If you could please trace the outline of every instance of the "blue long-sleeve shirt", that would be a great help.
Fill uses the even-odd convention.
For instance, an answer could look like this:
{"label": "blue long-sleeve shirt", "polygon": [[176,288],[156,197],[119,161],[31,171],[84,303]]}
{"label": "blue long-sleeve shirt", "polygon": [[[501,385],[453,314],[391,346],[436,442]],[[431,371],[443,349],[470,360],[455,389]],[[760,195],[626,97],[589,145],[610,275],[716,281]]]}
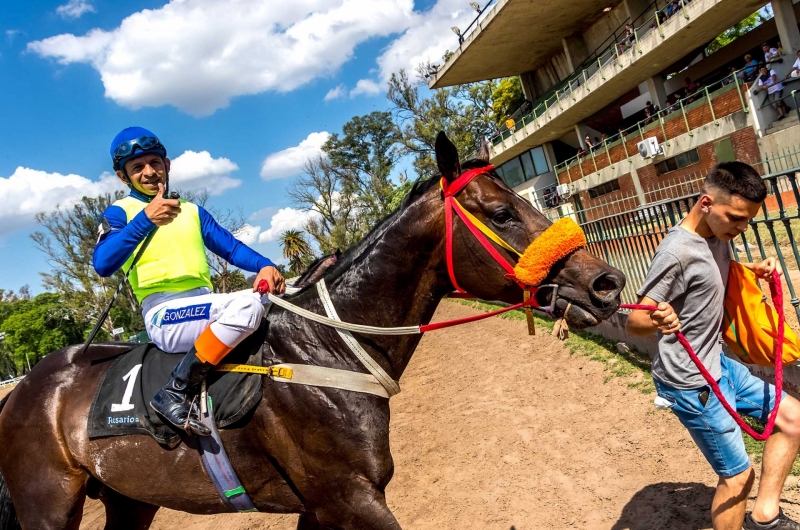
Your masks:
{"label": "blue long-sleeve shirt", "polygon": [[[93,266],[100,276],[107,277],[119,270],[141,242],[157,227],[147,216],[143,209],[128,224],[126,213],[121,207],[112,205],[105,210],[98,240],[93,255]],[[203,241],[207,248],[233,265],[249,272],[257,272],[267,266],[276,266],[269,259],[261,255],[237,239],[227,230],[218,224],[204,208],[198,206]],[[132,190],[131,196],[149,203],[152,198]]]}

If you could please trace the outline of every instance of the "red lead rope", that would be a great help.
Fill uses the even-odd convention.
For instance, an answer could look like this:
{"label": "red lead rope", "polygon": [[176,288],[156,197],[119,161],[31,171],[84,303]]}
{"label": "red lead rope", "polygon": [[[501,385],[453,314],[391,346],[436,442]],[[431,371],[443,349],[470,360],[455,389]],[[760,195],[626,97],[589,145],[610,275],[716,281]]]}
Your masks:
{"label": "red lead rope", "polygon": [[[677,339],[683,346],[722,405],[741,428],[755,440],[764,441],[768,439],[772,432],[779,408],[781,398],[783,382],[783,350],[785,319],[783,305],[783,294],[778,273],[773,270],[773,281],[770,285],[773,303],[778,314],[778,337],[775,355],[775,386],[776,390],[775,405],[765,426],[763,433],[757,433],[740,417],[736,411],[725,399],[717,383],[702,363],[685,337],[680,331],[676,333]],[[656,306],[637,304],[621,304],[620,309],[628,309],[652,311],[658,310]]]}

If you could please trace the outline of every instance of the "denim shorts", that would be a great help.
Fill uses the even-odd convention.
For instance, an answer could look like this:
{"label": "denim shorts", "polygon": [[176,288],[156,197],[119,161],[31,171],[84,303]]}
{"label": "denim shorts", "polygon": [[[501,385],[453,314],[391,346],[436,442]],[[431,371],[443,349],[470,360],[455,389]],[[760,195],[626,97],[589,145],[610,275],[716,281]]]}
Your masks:
{"label": "denim shorts", "polygon": [[[740,428],[722,405],[708,386],[687,390],[676,389],[654,378],[658,395],[672,404],[671,409],[682,423],[689,431],[693,439],[718,476],[727,477],[737,475],[750,467],[750,461],[745,449]],[[775,387],[754,376],[744,365],[721,354],[721,378],[718,383],[724,397],[739,413],[766,422],[774,405]],[[704,406],[701,401],[701,393],[708,391],[708,398]]]}

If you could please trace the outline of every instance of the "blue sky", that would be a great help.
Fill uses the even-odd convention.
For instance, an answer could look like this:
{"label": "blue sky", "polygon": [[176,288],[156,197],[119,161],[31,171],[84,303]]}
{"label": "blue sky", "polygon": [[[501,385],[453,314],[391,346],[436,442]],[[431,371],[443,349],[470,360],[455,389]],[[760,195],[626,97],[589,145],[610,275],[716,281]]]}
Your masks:
{"label": "blue sky", "polygon": [[16,290],[27,283],[35,294],[43,290],[39,273],[50,269],[43,254],[35,248],[29,236],[36,228],[34,213],[72,204],[83,195],[97,195],[120,187],[112,174],[108,146],[114,135],[125,126],[140,125],[153,130],[164,142],[173,161],[172,187],[195,190],[205,188],[213,194],[208,205],[221,209],[240,209],[250,226],[242,238],[270,259],[280,259],[280,248],[274,239],[286,228],[300,228],[307,215],[290,202],[285,192],[307,157],[316,153],[326,134],[337,132],[350,117],[388,108],[384,86],[389,75],[401,68],[411,69],[427,59],[435,61],[458,44],[449,27],[466,26],[475,14],[463,0],[317,0],[265,2],[261,0],[190,0],[168,3],[149,0],[126,4],[104,0],[6,2],[0,26],[0,116],[4,116],[0,134],[0,288]]}

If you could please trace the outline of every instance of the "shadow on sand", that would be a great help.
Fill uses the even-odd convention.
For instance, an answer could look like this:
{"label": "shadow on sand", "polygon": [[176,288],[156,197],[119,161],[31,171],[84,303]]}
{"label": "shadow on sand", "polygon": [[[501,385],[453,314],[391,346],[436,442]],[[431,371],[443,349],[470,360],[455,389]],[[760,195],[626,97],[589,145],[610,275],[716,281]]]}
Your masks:
{"label": "shadow on sand", "polygon": [[710,511],[715,489],[700,483],[660,483],[647,486],[635,494],[626,505],[612,530],[652,530],[656,529],[689,530],[711,528],[711,520]]}

